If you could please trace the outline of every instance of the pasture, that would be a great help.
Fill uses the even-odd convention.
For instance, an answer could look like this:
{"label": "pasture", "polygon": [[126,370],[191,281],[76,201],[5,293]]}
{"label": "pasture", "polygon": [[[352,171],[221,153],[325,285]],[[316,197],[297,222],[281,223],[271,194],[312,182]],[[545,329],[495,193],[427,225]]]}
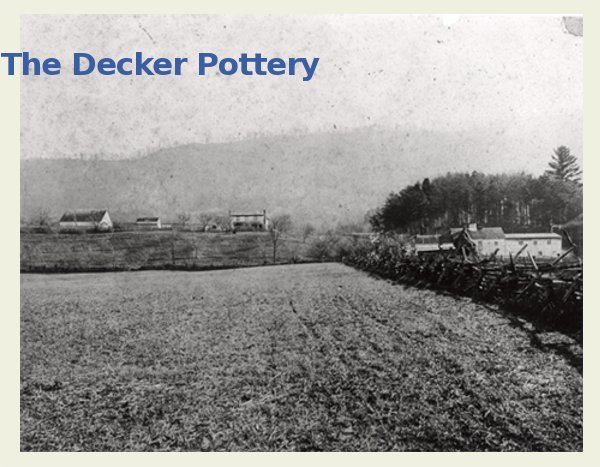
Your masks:
{"label": "pasture", "polygon": [[582,451],[582,378],[580,365],[581,346],[560,333],[538,333],[529,324],[496,308],[429,291],[395,285],[340,264],[306,264],[201,272],[159,271],[89,274],[21,275],[21,449],[25,451],[198,450],[235,451],[381,451],[385,450],[470,451],[477,450]]}
{"label": "pasture", "polygon": [[[153,269],[212,269],[273,264],[273,243],[267,232],[213,233],[182,231],[157,230],[155,231],[134,231],[107,233],[49,234],[22,233],[20,237],[21,246],[20,263],[22,272],[82,272],[123,271]],[[277,246],[276,263],[285,263],[305,261],[307,244],[291,237],[282,237]]]}

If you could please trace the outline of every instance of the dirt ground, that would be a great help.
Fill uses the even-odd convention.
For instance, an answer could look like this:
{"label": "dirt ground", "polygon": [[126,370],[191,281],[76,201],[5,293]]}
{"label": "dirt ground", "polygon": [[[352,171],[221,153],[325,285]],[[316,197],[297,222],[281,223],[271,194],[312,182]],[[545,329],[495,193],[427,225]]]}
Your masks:
{"label": "dirt ground", "polygon": [[484,450],[582,450],[582,399],[581,346],[558,333],[539,334],[528,323],[471,301],[389,283],[339,264],[310,264],[202,272],[149,271],[145,272],[21,276],[21,449],[38,451],[177,450],[274,451],[286,450],[369,451],[396,450],[463,451]]}

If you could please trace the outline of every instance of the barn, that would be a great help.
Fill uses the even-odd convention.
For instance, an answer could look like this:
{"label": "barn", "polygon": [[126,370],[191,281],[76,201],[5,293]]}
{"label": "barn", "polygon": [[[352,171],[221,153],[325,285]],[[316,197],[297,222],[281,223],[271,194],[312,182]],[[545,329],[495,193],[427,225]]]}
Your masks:
{"label": "barn", "polygon": [[534,258],[556,258],[562,254],[562,236],[556,233],[546,232],[548,233],[512,233],[506,234],[506,254],[511,253],[513,256],[526,245],[525,252],[529,252]]}
{"label": "barn", "polygon": [[73,211],[65,212],[59,221],[59,229],[62,231],[91,231],[95,230],[104,231],[109,231],[113,229],[113,223],[107,210],[77,210]]}

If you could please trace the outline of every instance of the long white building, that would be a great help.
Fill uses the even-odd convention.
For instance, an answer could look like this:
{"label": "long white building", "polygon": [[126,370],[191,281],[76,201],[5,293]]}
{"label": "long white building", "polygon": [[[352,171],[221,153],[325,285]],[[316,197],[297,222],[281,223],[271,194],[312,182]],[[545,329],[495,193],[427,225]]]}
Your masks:
{"label": "long white building", "polygon": [[488,227],[478,229],[476,225],[472,224],[467,229],[457,228],[450,229],[449,234],[441,237],[446,239],[451,238],[454,242],[461,236],[468,235],[468,240],[474,244],[480,257],[488,257],[498,250],[495,257],[507,259],[512,253],[513,258],[521,249],[521,257],[526,257],[528,252],[533,257],[537,259],[550,259],[558,257],[563,253],[562,244],[562,238],[559,234],[550,232],[532,233],[504,233],[503,229],[499,227]]}
{"label": "long white building", "polygon": [[529,252],[534,258],[554,258],[562,255],[562,237],[556,233],[510,233],[505,235],[505,246],[506,256],[510,253],[514,256],[525,244],[527,246],[524,252]]}

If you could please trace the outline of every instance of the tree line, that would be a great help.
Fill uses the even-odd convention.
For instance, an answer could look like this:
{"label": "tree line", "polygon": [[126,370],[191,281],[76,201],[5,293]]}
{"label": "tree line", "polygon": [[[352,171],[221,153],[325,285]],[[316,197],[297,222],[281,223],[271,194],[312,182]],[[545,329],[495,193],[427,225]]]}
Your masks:
{"label": "tree line", "polygon": [[547,171],[539,177],[524,173],[487,175],[479,172],[465,173],[451,173],[431,179],[427,178],[388,196],[384,204],[369,217],[372,228],[377,231],[392,231],[415,234],[437,233],[449,227],[456,227],[475,222],[480,226],[498,226],[509,232],[550,231],[553,225],[565,223],[583,213],[583,194],[580,169],[576,158],[566,146],[559,146],[554,152]]}

